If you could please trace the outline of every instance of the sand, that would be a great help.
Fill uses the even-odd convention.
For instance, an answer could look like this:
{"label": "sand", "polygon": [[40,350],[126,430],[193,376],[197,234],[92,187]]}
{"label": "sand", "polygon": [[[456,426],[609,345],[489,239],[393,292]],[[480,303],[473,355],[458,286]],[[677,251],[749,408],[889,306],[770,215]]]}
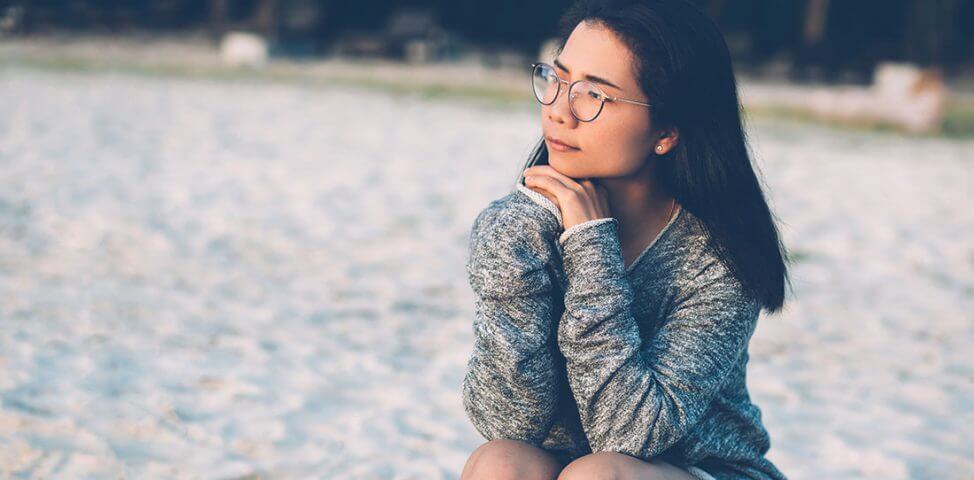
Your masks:
{"label": "sand", "polygon": [[[473,298],[464,274],[467,235],[474,216],[491,200],[507,193],[540,131],[536,107],[427,99],[369,91],[104,74],[47,73],[14,68],[0,71],[0,430],[0,475],[33,478],[457,478],[466,458],[482,441],[461,409],[460,384],[472,343]],[[905,479],[912,478],[970,479],[973,466],[974,385],[970,349],[974,333],[974,211],[971,207],[974,142],[847,131],[784,121],[753,120],[750,130],[753,147],[786,243],[796,255],[793,297],[783,314],[762,317],[752,342],[748,385],[772,438],[769,456],[791,478]]]}

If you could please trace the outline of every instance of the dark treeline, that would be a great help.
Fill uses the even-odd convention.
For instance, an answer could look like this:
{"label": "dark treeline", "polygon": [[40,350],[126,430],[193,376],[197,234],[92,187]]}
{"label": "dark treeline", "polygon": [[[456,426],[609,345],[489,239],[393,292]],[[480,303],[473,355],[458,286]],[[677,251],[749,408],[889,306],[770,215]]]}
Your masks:
{"label": "dark treeline", "polygon": [[[311,0],[0,0],[0,15],[17,13],[20,23],[15,33],[29,35],[62,30],[107,33],[204,29],[216,35],[228,29],[245,29],[263,33],[280,42],[305,42],[311,52],[323,52],[331,42],[345,33],[377,31],[387,27],[391,15],[405,8],[421,9],[434,16],[438,25],[472,45],[485,45],[516,50],[535,56],[541,43],[555,32],[557,17],[572,0],[432,0],[418,1],[360,0],[351,1]],[[794,68],[814,68],[827,72],[854,72],[867,77],[877,61],[910,61],[920,65],[939,67],[948,73],[971,64],[974,52],[974,0],[692,0],[719,22],[738,61],[746,65],[759,65],[782,58]]]}

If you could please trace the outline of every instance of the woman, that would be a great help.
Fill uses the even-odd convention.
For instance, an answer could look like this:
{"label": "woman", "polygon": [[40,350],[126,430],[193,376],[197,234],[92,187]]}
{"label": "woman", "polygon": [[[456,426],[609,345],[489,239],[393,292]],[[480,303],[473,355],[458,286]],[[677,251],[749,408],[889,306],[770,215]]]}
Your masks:
{"label": "woman", "polygon": [[512,192],[481,211],[473,224],[467,270],[476,297],[475,345],[463,385],[464,408],[477,430],[490,440],[473,452],[463,469],[462,479],[573,479],[582,478],[653,479],[781,479],[786,477],[764,456],[771,444],[758,407],[751,403],[744,380],[750,342],[761,308],[773,313],[782,309],[787,279],[786,254],[750,160],[741,120],[736,84],[726,44],[714,23],[684,0],[603,0],[578,3],[563,17],[560,47],[552,64],[535,64],[533,78],[536,96],[542,104],[542,139]]}

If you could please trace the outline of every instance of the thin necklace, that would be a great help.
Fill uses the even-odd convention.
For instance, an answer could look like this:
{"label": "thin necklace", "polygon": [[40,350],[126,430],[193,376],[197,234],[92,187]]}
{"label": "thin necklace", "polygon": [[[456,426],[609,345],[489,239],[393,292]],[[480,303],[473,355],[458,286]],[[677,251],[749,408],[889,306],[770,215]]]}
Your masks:
{"label": "thin necklace", "polygon": [[659,232],[656,235],[649,245],[645,246],[641,252],[637,256],[626,268],[627,273],[630,270],[635,266],[657,241],[669,224],[669,223],[673,221],[674,211],[676,207],[675,197],[674,197],[670,208],[669,219]]}
{"label": "thin necklace", "polygon": [[664,226],[670,222],[673,218],[673,213],[675,209],[676,206],[675,197],[672,199],[672,203],[671,208],[669,212],[668,219]]}

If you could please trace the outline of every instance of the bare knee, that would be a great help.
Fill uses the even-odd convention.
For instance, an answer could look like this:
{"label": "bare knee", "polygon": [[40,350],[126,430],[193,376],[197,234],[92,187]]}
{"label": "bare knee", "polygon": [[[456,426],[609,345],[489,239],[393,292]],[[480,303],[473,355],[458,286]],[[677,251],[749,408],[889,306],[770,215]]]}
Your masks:
{"label": "bare knee", "polygon": [[581,457],[568,464],[561,472],[556,480],[620,480],[624,478],[623,472],[617,462],[613,461],[612,454],[604,452],[595,452]]}
{"label": "bare knee", "polygon": [[646,461],[624,454],[612,452],[598,452],[583,456],[568,464],[561,472],[556,480],[624,480],[629,479],[652,480],[690,480],[694,478],[688,473],[664,461]]}
{"label": "bare knee", "polygon": [[461,476],[461,480],[472,480],[491,479],[504,480],[508,479],[543,480],[551,480],[556,478],[561,468],[561,464],[550,453],[526,443],[513,440],[493,440],[483,444],[471,454],[464,467]]}

